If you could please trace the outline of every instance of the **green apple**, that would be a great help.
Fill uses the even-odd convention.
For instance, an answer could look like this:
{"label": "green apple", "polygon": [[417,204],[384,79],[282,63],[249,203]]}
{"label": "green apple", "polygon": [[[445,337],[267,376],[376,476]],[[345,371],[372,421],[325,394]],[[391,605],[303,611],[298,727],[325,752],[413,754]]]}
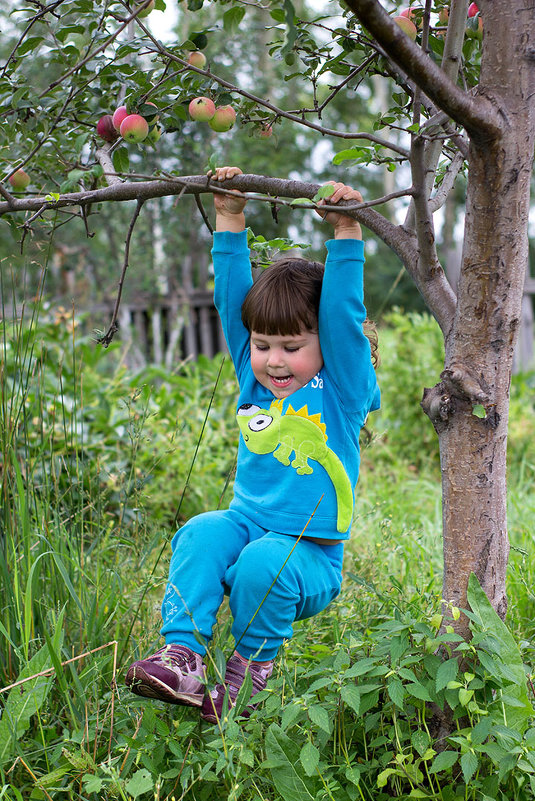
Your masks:
{"label": "green apple", "polygon": [[215,105],[211,99],[206,97],[201,96],[193,99],[190,103],[188,108],[191,118],[196,121],[209,121],[213,118],[216,111]]}
{"label": "green apple", "polygon": [[212,129],[217,132],[224,132],[230,130],[234,125],[236,118],[236,113],[233,107],[229,105],[216,108],[215,112],[212,118],[210,119],[209,124]]}
{"label": "green apple", "polygon": [[200,51],[194,51],[189,54],[188,60],[188,64],[201,69],[206,65],[207,60],[205,55]]}
{"label": "green apple", "polygon": [[132,143],[138,143],[143,141],[148,136],[149,130],[148,124],[144,117],[138,114],[130,114],[121,122],[120,131],[121,137],[126,141]]}
{"label": "green apple", "polygon": [[398,17],[393,17],[393,21],[397,23],[400,28],[408,35],[411,40],[415,41],[417,36],[417,29],[414,23],[410,19],[405,16],[396,16]]}
{"label": "green apple", "polygon": [[9,182],[15,191],[24,191],[30,183],[30,177],[23,169],[19,169],[9,177]]}

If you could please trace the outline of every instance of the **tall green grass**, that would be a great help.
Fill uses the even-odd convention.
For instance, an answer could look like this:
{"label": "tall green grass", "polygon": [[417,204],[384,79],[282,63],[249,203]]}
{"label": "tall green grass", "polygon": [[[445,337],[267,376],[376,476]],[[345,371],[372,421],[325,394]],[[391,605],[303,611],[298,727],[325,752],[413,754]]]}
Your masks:
{"label": "tall green grass", "polygon": [[[81,331],[73,314],[36,307],[2,323],[0,385],[1,426],[0,673],[0,799],[213,799],[349,799],[424,798],[522,801],[533,797],[535,764],[527,722],[495,729],[475,749],[467,732],[494,714],[497,696],[509,711],[522,708],[507,700],[514,682],[501,667],[506,652],[514,663],[515,648],[498,643],[475,621],[477,650],[467,650],[464,675],[449,667],[456,688],[436,687],[440,661],[434,660],[441,589],[441,523],[439,475],[434,434],[418,405],[422,386],[437,380],[442,348],[434,323],[426,316],[393,314],[382,337],[383,412],[371,417],[364,447],[353,537],[346,550],[343,594],[322,615],[297,625],[294,639],[284,647],[262,709],[243,725],[233,712],[219,729],[202,725],[191,710],[138,700],[122,687],[124,668],[131,659],[152,651],[159,640],[159,605],[166,577],[170,537],[181,520],[229,501],[237,437],[234,422],[235,383],[230,363],[220,358],[179,365],[171,376],[151,367],[134,375],[124,368],[119,345],[103,351]],[[511,424],[509,622],[528,664],[533,664],[533,623],[534,439],[533,376],[521,376],[513,383]],[[449,740],[441,763],[424,697],[440,702],[446,692],[456,716],[456,740]],[[224,609],[214,638],[212,680],[231,647],[228,612]],[[495,677],[485,670],[490,658],[496,666]]]}

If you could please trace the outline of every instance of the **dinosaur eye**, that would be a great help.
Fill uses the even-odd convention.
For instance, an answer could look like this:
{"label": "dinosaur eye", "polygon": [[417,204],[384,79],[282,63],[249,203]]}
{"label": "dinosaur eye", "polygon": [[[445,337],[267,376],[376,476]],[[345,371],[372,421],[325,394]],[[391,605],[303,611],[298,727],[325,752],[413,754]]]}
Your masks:
{"label": "dinosaur eye", "polygon": [[260,411],[260,407],[256,405],[247,403],[240,406],[237,412],[237,415],[250,417],[256,414]]}
{"label": "dinosaur eye", "polygon": [[249,421],[248,426],[251,431],[256,432],[261,431],[265,429],[273,422],[273,418],[268,415],[264,414],[259,414]]}

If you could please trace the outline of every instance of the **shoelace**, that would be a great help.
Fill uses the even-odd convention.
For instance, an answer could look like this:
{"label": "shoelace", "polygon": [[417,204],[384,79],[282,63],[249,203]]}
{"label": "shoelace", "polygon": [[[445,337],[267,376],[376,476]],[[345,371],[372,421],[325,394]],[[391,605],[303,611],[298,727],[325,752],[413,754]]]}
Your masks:
{"label": "shoelace", "polygon": [[161,661],[180,668],[186,666],[191,668],[195,668],[195,655],[185,647],[177,645],[166,646],[156,652],[150,659],[150,661]]}

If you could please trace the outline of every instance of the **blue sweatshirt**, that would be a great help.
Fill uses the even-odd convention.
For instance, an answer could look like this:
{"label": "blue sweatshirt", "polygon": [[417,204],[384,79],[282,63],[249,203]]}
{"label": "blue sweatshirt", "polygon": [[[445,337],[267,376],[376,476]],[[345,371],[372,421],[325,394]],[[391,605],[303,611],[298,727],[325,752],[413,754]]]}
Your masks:
{"label": "blue sweatshirt", "polygon": [[359,434],[369,412],[379,408],[380,398],[368,340],[361,329],[367,313],[363,304],[363,241],[353,239],[330,240],[326,244],[328,253],[322,287],[319,314],[319,340],[324,363],[318,374],[304,386],[286,398],[279,400],[255,379],[250,362],[249,333],[241,321],[241,306],[252,284],[251,266],[245,231],[239,233],[223,232],[215,233],[212,253],[215,273],[215,300],[240,387],[237,418],[241,433],[233,500],[230,505],[263,528],[298,537],[306,527],[305,535],[336,540],[349,538],[360,461]]}

